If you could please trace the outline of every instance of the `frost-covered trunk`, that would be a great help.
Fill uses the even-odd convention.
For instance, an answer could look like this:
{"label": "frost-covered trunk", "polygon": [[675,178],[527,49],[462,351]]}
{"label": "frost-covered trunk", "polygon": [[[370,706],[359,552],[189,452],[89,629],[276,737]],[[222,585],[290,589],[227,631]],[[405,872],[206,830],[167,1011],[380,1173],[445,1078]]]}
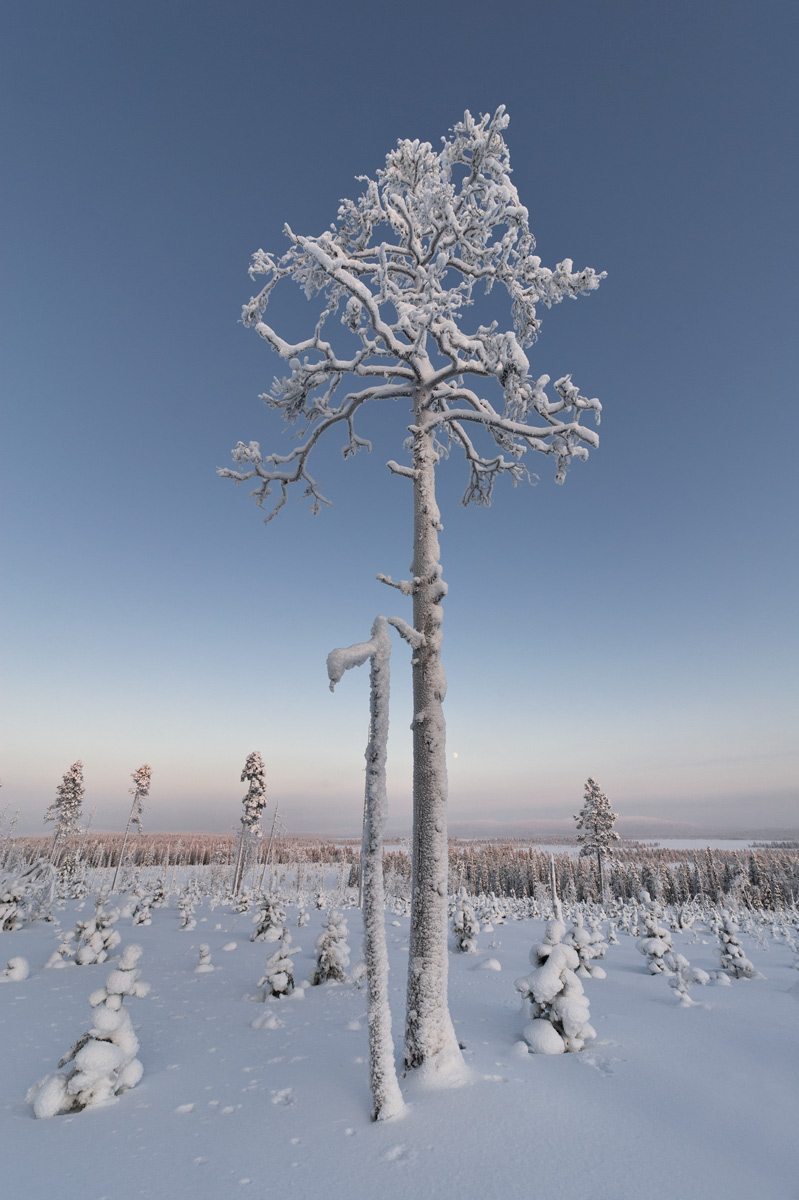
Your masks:
{"label": "frost-covered trunk", "polygon": [[446,590],[441,571],[439,542],[440,516],[435,497],[435,468],[437,457],[432,433],[424,429],[427,392],[421,388],[415,399],[415,425],[413,455],[414,481],[414,553],[412,566],[414,627],[425,639],[413,656],[413,817],[411,925],[406,1014],[405,1067],[454,1065],[452,1059],[461,1060],[447,1005],[448,937],[447,894],[448,853],[446,815],[447,790],[446,733],[442,706],[447,687],[441,659],[443,600]]}
{"label": "frost-covered trunk", "polygon": [[365,811],[362,851],[363,910],[365,938],[364,946],[367,971],[370,1078],[373,1101],[373,1119],[382,1120],[396,1115],[405,1107],[396,1076],[388,990],[388,957],[386,941],[383,866],[383,834],[387,806],[386,783],[387,742],[389,721],[390,656],[390,635],[385,617],[377,617],[371,632],[375,647],[370,659],[370,735],[366,755]]}
{"label": "frost-covered trunk", "polygon": [[238,895],[242,886],[247,856],[247,851],[248,831],[245,820],[242,818],[236,862],[234,870],[234,874],[231,891],[234,896]]}

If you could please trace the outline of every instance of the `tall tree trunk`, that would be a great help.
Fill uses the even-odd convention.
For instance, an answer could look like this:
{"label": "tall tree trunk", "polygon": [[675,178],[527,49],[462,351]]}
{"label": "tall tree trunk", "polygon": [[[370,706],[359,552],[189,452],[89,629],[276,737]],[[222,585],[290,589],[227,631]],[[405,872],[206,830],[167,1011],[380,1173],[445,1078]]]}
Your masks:
{"label": "tall tree trunk", "polygon": [[424,635],[425,643],[413,655],[413,798],[412,899],[406,1018],[405,1061],[407,1069],[424,1065],[449,1071],[463,1066],[447,1004],[448,949],[447,888],[448,856],[446,813],[447,789],[446,734],[442,704],[447,687],[441,660],[443,601],[447,589],[441,577],[439,540],[440,516],[435,497],[435,469],[437,458],[432,433],[424,431],[426,393],[422,389],[415,399],[414,468],[414,555],[411,570],[414,583],[413,608],[415,629]]}
{"label": "tall tree trunk", "polygon": [[370,1079],[373,1101],[372,1117],[376,1120],[383,1120],[399,1114],[405,1108],[396,1075],[388,987],[388,957],[386,940],[383,865],[383,836],[387,805],[386,788],[386,766],[389,719],[390,660],[391,643],[386,619],[379,615],[372,626],[374,650],[370,658],[370,718],[369,741],[366,753],[366,779],[361,864],[361,879],[363,894],[364,947],[367,969]]}

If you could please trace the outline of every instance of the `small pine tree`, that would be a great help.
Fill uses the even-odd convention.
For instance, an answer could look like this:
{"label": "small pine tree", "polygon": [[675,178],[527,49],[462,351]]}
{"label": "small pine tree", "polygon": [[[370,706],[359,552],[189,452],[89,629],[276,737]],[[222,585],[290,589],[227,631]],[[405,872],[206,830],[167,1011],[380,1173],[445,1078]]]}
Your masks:
{"label": "small pine tree", "polygon": [[251,941],[277,942],[281,937],[286,918],[286,913],[272,897],[262,897],[258,910],[253,918],[253,923],[256,927],[250,937]]}
{"label": "small pine tree", "polygon": [[323,932],[316,941],[317,959],[311,979],[312,985],[318,985],[332,980],[341,983],[346,982],[346,971],[350,961],[350,950],[347,942],[348,930],[346,919],[337,910],[331,910],[326,921],[323,925]]}
{"label": "small pine tree", "polygon": [[70,766],[56,790],[56,798],[48,808],[43,819],[47,822],[55,822],[53,842],[53,857],[57,844],[66,836],[79,832],[79,822],[84,794],[83,763],[79,760]]}
{"label": "small pine tree", "polygon": [[150,986],[140,981],[137,966],[143,948],[132,943],[125,948],[115,969],[111,971],[104,986],[91,993],[89,1003],[94,1010],[91,1029],[82,1035],[58,1064],[58,1068],[74,1063],[66,1074],[57,1073],[48,1075],[29,1090],[26,1100],[33,1105],[34,1115],[40,1119],[112,1102],[116,1095],[135,1086],[141,1078],[144,1069],[136,1056],[139,1044],[123,1002],[126,996],[145,997]]}
{"label": "small pine tree", "polygon": [[112,926],[119,919],[119,912],[115,909],[106,910],[102,905],[98,905],[93,918],[85,922],[77,922],[75,933],[77,940],[75,959],[76,965],[89,965],[105,961],[109,954],[120,942],[120,934]]}
{"label": "small pine tree", "polygon": [[605,978],[605,970],[591,960],[600,956],[605,950],[599,951],[600,944],[604,947],[600,934],[599,941],[585,926],[582,913],[578,910],[574,916],[572,929],[567,932],[563,939],[564,944],[569,945],[577,952],[579,963],[575,973],[584,978]]}
{"label": "small pine tree", "polygon": [[469,901],[465,887],[461,888],[455,910],[452,927],[456,947],[459,951],[467,953],[477,953],[477,937],[480,932],[480,924]]}
{"label": "small pine tree", "polygon": [[585,785],[583,806],[579,813],[574,815],[578,831],[577,840],[580,845],[580,857],[596,857],[600,889],[600,893],[604,895],[603,859],[609,855],[614,841],[619,841],[619,836],[613,828],[618,815],[611,810],[609,800],[593,779],[589,778]]}
{"label": "small pine tree", "polygon": [[689,989],[693,984],[706,985],[711,981],[708,973],[698,968],[692,967],[688,960],[682,954],[671,952],[664,956],[665,969],[672,973],[668,984],[676,993],[682,1007],[694,1006],[696,1002],[690,998]]}
{"label": "small pine tree", "polygon": [[563,922],[556,917],[547,923],[544,942],[530,951],[530,960],[535,970],[528,976],[517,980],[515,986],[522,996],[525,1014],[532,1018],[524,1030],[524,1038],[533,1053],[552,1054],[581,1050],[587,1041],[597,1036],[590,1022],[589,1003],[576,972],[579,962],[577,951],[562,941],[566,931]]}
{"label": "small pine tree", "polygon": [[284,928],[278,949],[268,960],[263,978],[259,982],[258,986],[268,989],[268,995],[278,999],[288,996],[293,992],[295,985],[293,973],[293,966],[292,955],[298,952],[298,948],[291,948],[291,936],[288,930]]}
{"label": "small pine tree", "polygon": [[673,950],[673,940],[670,932],[659,924],[659,919],[662,914],[660,907],[645,894],[648,908],[644,916],[644,934],[636,943],[639,951],[647,957],[649,972],[653,974],[663,973],[669,970],[664,958]]}
{"label": "small pine tree", "polygon": [[719,952],[722,970],[733,978],[753,978],[757,976],[757,972],[751,961],[745,955],[738,935],[739,927],[729,912],[722,910],[720,923],[717,934],[719,941]]}

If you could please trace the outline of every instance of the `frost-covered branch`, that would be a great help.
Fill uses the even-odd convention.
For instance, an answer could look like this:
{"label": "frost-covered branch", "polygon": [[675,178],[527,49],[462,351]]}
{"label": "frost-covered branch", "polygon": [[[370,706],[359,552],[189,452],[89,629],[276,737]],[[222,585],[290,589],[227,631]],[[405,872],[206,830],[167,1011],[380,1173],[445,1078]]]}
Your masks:
{"label": "frost-covered branch", "polygon": [[[582,396],[566,375],[555,382],[556,401],[545,396],[549,376],[532,377],[525,349],[536,341],[541,322],[536,310],[594,290],[604,276],[590,268],[576,270],[569,258],[548,269],[537,254],[526,211],[511,180],[509,155],[503,136],[509,119],[503,107],[477,120],[467,111],[437,152],[426,142],[400,140],[374,179],[362,177],[363,191],[357,199],[342,201],[335,224],[317,236],[300,235],[285,225],[290,247],[280,259],[260,249],[252,258],[251,277],[265,276],[264,286],[243,308],[242,317],[290,367],[290,374],[275,379],[264,401],[299,429],[300,442],[289,455],[261,454],[258,442],[238,443],[232,457],[249,470],[220,469],[219,474],[237,482],[258,481],[252,495],[262,508],[275,488],[280,494],[265,518],[269,520],[285,505],[290,487],[300,485],[315,514],[329,502],[309,469],[309,459],[320,438],[339,422],[347,427],[344,457],[371,447],[352,425],[358,408],[368,400],[406,398],[425,391],[425,428],[441,427],[464,453],[470,475],[463,503],[489,504],[496,477],[507,473],[513,482],[536,477],[517,461],[530,450],[555,457],[557,482],[563,482],[571,458],[584,458],[597,443],[596,434],[579,423],[579,414],[590,409],[598,421],[600,402]],[[308,298],[321,294],[326,300],[312,336],[297,342],[286,341],[263,317],[276,285],[286,278],[301,286]],[[475,298],[475,287],[489,292],[500,284],[510,300],[513,329],[502,329],[497,321],[468,330],[464,317]],[[495,382],[505,399],[502,412],[462,384],[467,375]],[[323,331],[332,316],[338,316],[356,350],[337,349]],[[499,446],[500,455],[482,450],[463,430],[466,420],[476,424]],[[374,383],[336,403],[337,392],[354,376]],[[416,480],[416,469],[391,460],[389,471]],[[471,412],[451,406],[464,400]],[[544,424],[528,423],[534,413]]]}

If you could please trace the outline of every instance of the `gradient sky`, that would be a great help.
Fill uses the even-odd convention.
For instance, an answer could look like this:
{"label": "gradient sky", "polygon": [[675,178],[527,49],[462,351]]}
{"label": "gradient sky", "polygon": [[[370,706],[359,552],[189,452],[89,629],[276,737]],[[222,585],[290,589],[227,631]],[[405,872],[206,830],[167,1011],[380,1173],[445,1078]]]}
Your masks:
{"label": "gradient sky", "polygon": [[[267,762],[269,792],[288,829],[354,833],[360,823],[368,696],[366,668],[327,691],[326,652],[364,638],[377,611],[409,617],[405,599],[374,581],[376,572],[404,576],[412,553],[410,487],[384,468],[400,451],[408,413],[380,408],[364,422],[375,451],[344,464],[335,436],[314,471],[335,506],[314,519],[301,501],[266,528],[246,489],[215,477],[239,439],[287,449],[281,422],[257,400],[282,364],[239,320],[253,250],[283,251],[282,224],[317,235],[401,136],[438,142],[460,116],[507,106],[513,175],[547,266],[568,257],[609,274],[597,293],[546,312],[531,369],[574,380],[604,403],[600,448],[558,488],[542,456],[537,488],[499,486],[491,510],[459,508],[465,469],[454,457],[441,468],[450,780],[452,822],[569,819],[591,774],[620,813],[731,830],[797,828],[796,655],[797,226],[796,79],[799,10],[793,0],[527,3],[274,3],[136,1],[0,5],[0,108],[3,225],[2,285],[5,703],[1,801],[21,810],[20,830],[35,833],[65,769],[81,757],[95,829],[121,828],[127,816],[129,775],[144,760],[154,767],[146,829],[227,830],[239,821],[243,759],[257,747]],[[395,646],[390,788],[393,826],[408,823],[410,749],[407,647]],[[310,333],[317,310],[285,282],[271,301],[269,318],[287,337]],[[511,325],[498,294],[495,316]]]}

